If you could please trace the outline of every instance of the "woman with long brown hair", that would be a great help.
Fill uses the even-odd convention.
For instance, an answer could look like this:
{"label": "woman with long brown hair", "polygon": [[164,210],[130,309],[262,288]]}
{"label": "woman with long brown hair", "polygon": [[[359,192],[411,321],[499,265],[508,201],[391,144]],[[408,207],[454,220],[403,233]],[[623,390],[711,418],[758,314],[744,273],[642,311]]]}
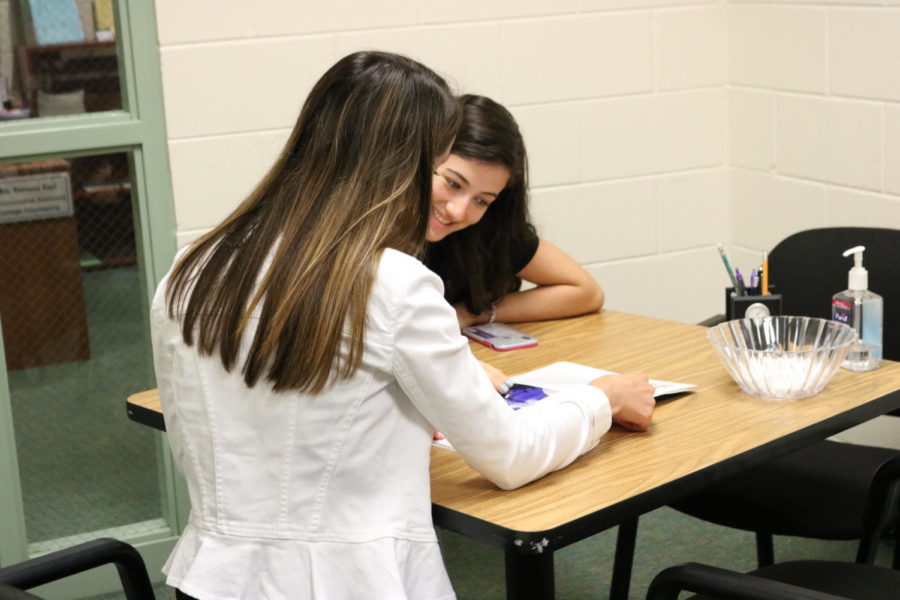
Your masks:
{"label": "woman with long brown hair", "polygon": [[[549,241],[539,238],[529,218],[528,161],[523,137],[513,116],[504,106],[485,96],[465,95],[460,97],[463,118],[448,159],[435,170],[425,264],[443,279],[445,286],[445,297],[456,308],[461,328],[491,322],[511,323],[561,318],[598,311],[604,303],[604,291],[594,278],[570,256]],[[531,289],[519,291],[523,280],[534,285]]]}
{"label": "woman with long brown hair", "polygon": [[186,478],[192,506],[189,522],[164,570],[182,598],[395,598],[440,599],[454,597],[440,554],[430,515],[428,460],[433,427],[439,428],[472,466],[503,488],[515,487],[565,465],[594,446],[613,418],[639,429],[648,426],[653,406],[646,375],[609,376],[532,409],[512,412],[496,392],[461,336],[454,311],[443,298],[440,280],[420,263],[431,202],[432,172],[448,150],[459,122],[459,108],[441,77],[409,58],[381,52],[359,52],[339,60],[311,90],[284,151],[263,181],[228,218],[181,253],[157,291],[152,308],[152,331],[157,379],[173,455]]}

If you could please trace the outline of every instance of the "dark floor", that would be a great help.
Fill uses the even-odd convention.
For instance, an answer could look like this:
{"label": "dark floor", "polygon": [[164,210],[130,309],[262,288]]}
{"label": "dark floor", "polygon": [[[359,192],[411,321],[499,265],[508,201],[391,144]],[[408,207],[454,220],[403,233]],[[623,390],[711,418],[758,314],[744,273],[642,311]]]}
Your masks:
{"label": "dark floor", "polygon": [[157,465],[158,435],[148,428],[136,428],[125,418],[124,397],[154,386],[150,345],[146,330],[146,310],[137,267],[84,272],[83,281],[91,351],[90,359],[9,372],[11,400],[28,539],[32,543],[159,518],[162,511]]}

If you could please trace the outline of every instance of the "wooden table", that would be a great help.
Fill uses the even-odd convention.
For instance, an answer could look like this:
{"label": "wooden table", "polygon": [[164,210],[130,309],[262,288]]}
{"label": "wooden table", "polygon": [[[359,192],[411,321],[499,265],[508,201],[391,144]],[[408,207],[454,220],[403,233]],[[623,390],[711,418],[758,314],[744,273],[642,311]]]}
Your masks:
{"label": "wooden table", "polygon": [[[457,453],[437,448],[432,449],[431,481],[434,521],[436,525],[505,549],[508,598],[553,598],[553,552],[621,523],[636,524],[637,517],[712,483],[825,438],[833,434],[900,407],[900,363],[885,360],[880,369],[859,374],[840,369],[823,392],[813,397],[794,401],[767,401],[744,395],[723,368],[706,339],[707,328],[608,310],[590,316],[516,326],[540,339],[537,347],[503,353],[473,344],[475,355],[512,375],[564,360],[619,372],[642,370],[653,378],[698,384],[695,393],[659,402],[650,431],[636,434],[614,426],[596,448],[572,465],[514,491],[502,491],[466,465]],[[163,425],[155,389],[128,398],[129,418],[162,429]],[[627,592],[627,577],[617,588]]]}

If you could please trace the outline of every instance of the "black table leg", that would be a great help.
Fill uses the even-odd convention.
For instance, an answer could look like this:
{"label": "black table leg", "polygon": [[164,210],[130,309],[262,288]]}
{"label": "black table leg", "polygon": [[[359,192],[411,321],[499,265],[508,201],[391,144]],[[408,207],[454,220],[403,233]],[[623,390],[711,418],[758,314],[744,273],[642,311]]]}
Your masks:
{"label": "black table leg", "polygon": [[506,550],[505,556],[507,600],[553,600],[555,596],[554,561],[553,552],[546,550],[539,554],[521,554]]}
{"label": "black table leg", "polygon": [[638,522],[638,517],[623,522],[619,525],[612,578],[610,589],[610,600],[628,600],[629,589],[634,555]]}

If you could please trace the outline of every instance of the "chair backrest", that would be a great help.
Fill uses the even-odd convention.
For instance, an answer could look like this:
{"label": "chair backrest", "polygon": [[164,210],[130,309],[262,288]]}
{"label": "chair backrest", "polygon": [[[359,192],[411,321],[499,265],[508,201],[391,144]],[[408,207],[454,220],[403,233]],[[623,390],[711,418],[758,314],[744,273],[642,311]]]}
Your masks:
{"label": "chair backrest", "polygon": [[853,227],[835,227],[808,230],[793,234],[780,242],[769,252],[770,280],[773,291],[782,294],[782,314],[831,318],[831,297],[848,286],[847,274],[853,263],[851,257],[843,257],[842,252],[859,244],[865,246],[864,265],[868,271],[869,289],[884,297],[883,348],[884,359],[900,360],[900,229]]}

